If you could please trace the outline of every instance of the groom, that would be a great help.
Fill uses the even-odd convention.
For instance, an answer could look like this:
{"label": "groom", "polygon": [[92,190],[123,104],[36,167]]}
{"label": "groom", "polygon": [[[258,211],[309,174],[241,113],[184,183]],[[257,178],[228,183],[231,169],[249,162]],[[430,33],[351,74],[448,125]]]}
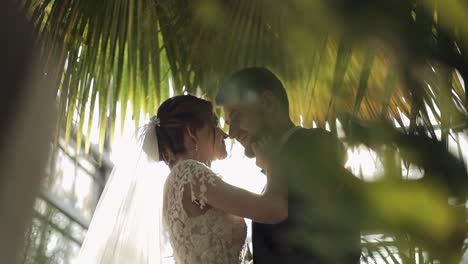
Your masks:
{"label": "groom", "polygon": [[272,137],[279,152],[270,164],[274,164],[270,177],[274,177],[274,181],[279,181],[288,189],[288,219],[278,224],[272,225],[257,223],[252,224],[253,259],[255,264],[272,263],[337,263],[342,264],[359,263],[360,251],[359,215],[356,211],[354,202],[355,198],[352,186],[354,182],[352,175],[344,168],[345,154],[342,144],[330,133],[322,129],[307,129],[296,127],[290,119],[288,97],[281,81],[270,71],[264,68],[252,67],[238,71],[221,85],[216,98],[217,104],[223,107],[229,130],[229,136],[244,145],[246,157],[255,157],[251,145],[263,137]]}

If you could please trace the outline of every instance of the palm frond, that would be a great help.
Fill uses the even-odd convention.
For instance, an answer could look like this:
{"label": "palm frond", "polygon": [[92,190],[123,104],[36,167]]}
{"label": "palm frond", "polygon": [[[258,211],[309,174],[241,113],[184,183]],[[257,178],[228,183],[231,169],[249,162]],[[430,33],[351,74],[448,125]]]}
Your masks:
{"label": "palm frond", "polygon": [[[463,28],[458,15],[451,17],[447,13],[461,14],[455,7],[464,8],[463,4],[439,5],[422,5],[399,2],[386,3],[378,6],[365,0],[357,1],[351,5],[340,0],[311,3],[302,0],[292,3],[277,2],[273,5],[260,1],[150,1],[119,0],[94,2],[89,0],[51,1],[23,0],[19,4],[36,27],[38,40],[45,63],[58,59],[57,72],[60,111],[69,113],[60,119],[69,132],[72,125],[81,128],[96,115],[100,121],[100,147],[104,144],[106,127],[110,127],[109,135],[113,134],[118,107],[124,118],[129,102],[137,125],[143,117],[139,113],[154,113],[159,103],[169,95],[169,78],[173,84],[174,94],[202,92],[208,98],[214,97],[220,81],[234,71],[243,67],[256,65],[269,67],[285,82],[292,105],[292,118],[297,122],[302,118],[306,127],[314,122],[324,127],[327,120],[334,123],[334,114],[327,118],[327,113],[342,113],[352,111],[362,119],[373,119],[383,117],[394,119],[402,126],[401,114],[410,119],[410,131],[415,131],[415,127],[424,126],[429,132],[432,125],[424,105],[429,105],[432,113],[441,112],[442,117],[436,119],[446,127],[466,123],[466,94],[463,86],[468,76],[464,52],[467,32]],[[418,70],[432,64],[436,61],[447,65],[443,88],[444,100],[435,100],[425,85],[431,78],[442,76],[440,71],[418,76]],[[356,25],[350,22],[354,16],[361,16],[364,23],[378,17],[386,9],[389,13],[376,19],[374,23]],[[388,28],[389,35],[383,36],[373,28]]]}
{"label": "palm frond", "polygon": [[[449,137],[468,127],[468,94],[466,90],[468,79],[468,30],[465,20],[468,4],[460,1],[380,1],[358,0],[300,1],[145,0],[141,1],[131,0],[18,0],[18,5],[35,28],[36,42],[44,67],[54,79],[59,113],[56,135],[65,127],[65,140],[69,141],[75,127],[79,152],[84,131],[86,152],[90,149],[91,131],[98,129],[100,151],[111,141],[117,123],[125,124],[128,108],[137,127],[149,115],[154,114],[159,104],[173,93],[180,94],[187,92],[213,99],[221,81],[235,71],[248,66],[264,66],[275,72],[285,84],[291,104],[291,117],[296,124],[302,121],[305,127],[330,125],[335,132],[337,118],[349,113],[362,120],[391,120],[392,126],[380,125],[377,130],[357,128],[358,142],[374,145],[383,158],[387,156],[386,174],[401,177],[400,158],[406,165],[413,164],[425,169],[425,176],[446,187],[443,191],[461,196],[465,195],[465,167],[450,155],[447,146]],[[377,251],[386,262],[396,261],[382,252]],[[417,195],[426,198],[427,190],[415,189]],[[392,145],[387,153],[377,149]],[[404,217],[413,216],[412,212],[402,212]],[[442,132],[439,138],[436,132],[437,128]],[[431,205],[441,205],[439,199]],[[420,231],[415,233],[427,239]],[[93,127],[96,119],[99,127]]]}
{"label": "palm frond", "polygon": [[[161,75],[169,77],[160,66],[168,59],[161,53],[164,49],[160,42],[159,22],[155,1],[102,1],[98,2],[77,0],[75,1],[25,1],[20,4],[36,26],[38,43],[42,51],[42,57],[45,62],[57,60],[58,84],[56,88],[59,92],[59,112],[64,113],[59,120],[59,124],[64,124],[67,143],[70,136],[71,127],[76,126],[80,132],[84,130],[86,120],[88,121],[86,134],[89,141],[92,121],[98,115],[100,135],[99,146],[103,149],[107,131],[108,127],[112,136],[119,106],[121,116],[125,116],[128,102],[132,105],[134,119],[137,124],[141,119],[140,112],[154,114],[159,101],[164,98],[158,97],[161,93],[157,91],[164,87],[161,83]],[[77,140],[80,146],[82,134],[78,133]],[[86,142],[86,150],[89,150],[89,142]]]}

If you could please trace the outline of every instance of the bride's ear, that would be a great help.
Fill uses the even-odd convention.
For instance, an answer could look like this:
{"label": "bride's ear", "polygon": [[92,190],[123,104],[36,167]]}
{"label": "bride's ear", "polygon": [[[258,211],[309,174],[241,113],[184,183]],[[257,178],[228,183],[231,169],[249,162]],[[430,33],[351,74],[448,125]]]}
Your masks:
{"label": "bride's ear", "polygon": [[198,139],[195,133],[195,130],[192,128],[188,126],[186,126],[186,133],[188,141],[189,146],[194,146],[198,144]]}

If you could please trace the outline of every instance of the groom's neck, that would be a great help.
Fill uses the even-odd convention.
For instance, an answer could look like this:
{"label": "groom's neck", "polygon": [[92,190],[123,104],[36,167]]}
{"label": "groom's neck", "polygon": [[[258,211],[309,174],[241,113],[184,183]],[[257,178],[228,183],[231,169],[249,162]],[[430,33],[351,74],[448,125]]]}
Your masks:
{"label": "groom's neck", "polygon": [[271,130],[273,133],[273,135],[271,136],[278,138],[282,137],[287,131],[295,126],[294,124],[289,117],[285,118],[279,118],[274,120],[274,123],[271,124]]}

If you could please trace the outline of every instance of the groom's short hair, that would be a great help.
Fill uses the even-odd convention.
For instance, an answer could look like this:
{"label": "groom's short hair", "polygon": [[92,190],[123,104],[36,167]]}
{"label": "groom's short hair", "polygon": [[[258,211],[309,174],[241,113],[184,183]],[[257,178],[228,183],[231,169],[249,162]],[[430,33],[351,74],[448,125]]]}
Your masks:
{"label": "groom's short hair", "polygon": [[248,67],[236,72],[229,78],[222,83],[218,91],[216,98],[217,105],[235,104],[235,105],[252,102],[265,91],[268,90],[272,92],[277,98],[282,106],[289,112],[289,101],[284,87],[282,83],[276,75],[268,69],[261,67]]}

